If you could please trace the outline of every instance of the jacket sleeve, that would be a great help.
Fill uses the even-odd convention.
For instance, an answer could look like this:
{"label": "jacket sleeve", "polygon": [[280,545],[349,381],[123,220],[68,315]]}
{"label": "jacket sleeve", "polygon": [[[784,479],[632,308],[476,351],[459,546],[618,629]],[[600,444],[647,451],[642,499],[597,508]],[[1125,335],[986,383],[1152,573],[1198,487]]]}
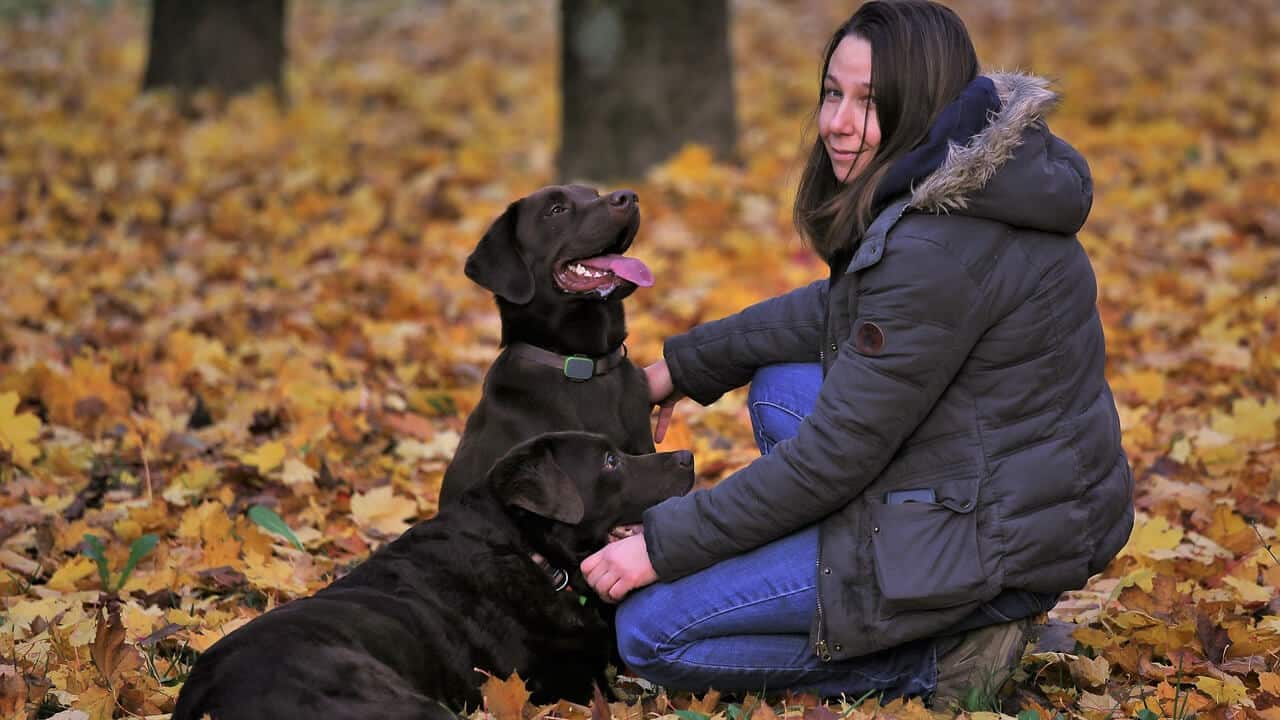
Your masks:
{"label": "jacket sleeve", "polygon": [[760,302],[726,318],[702,324],[686,333],[669,338],[664,345],[664,355],[676,389],[703,405],[710,404],[729,391],[747,384],[758,368],[770,364],[789,362],[817,362],[823,336],[827,302],[828,280],[820,280],[785,294]]}
{"label": "jacket sleeve", "polygon": [[[801,423],[797,436],[779,443],[772,450],[711,488],[665,501],[644,513],[644,531],[652,564],[660,578],[669,581],[759,546],[813,523],[853,501],[880,474],[905,440],[915,431],[962,366],[985,327],[981,292],[964,267],[949,251],[927,240],[908,236],[894,239],[880,264],[865,271],[860,283],[858,313],[851,339],[843,345],[821,388],[814,412]],[[856,329],[862,322],[873,322],[882,330],[884,341],[877,354],[864,354],[855,347]]]}

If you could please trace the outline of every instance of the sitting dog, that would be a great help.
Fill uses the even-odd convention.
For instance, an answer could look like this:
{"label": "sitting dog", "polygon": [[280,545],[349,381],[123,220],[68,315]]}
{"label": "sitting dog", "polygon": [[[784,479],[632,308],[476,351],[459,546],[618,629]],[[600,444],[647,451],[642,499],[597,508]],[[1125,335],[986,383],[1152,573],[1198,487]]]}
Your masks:
{"label": "sitting dog", "polygon": [[602,433],[626,453],[649,454],[655,450],[649,424],[651,408],[645,374],[626,357],[623,300],[639,286],[653,285],[653,275],[641,261],[623,255],[633,242],[640,223],[637,195],[625,190],[602,196],[592,188],[573,185],[545,187],[511,204],[487,231],[465,263],[465,275],[495,295],[501,319],[503,349],[487,372],[480,402],[469,416],[461,441],[444,477],[440,497],[441,507],[451,504],[505,452],[523,440],[543,432],[578,430]]}
{"label": "sitting dog", "polygon": [[173,720],[198,720],[207,713],[217,720],[273,720],[455,718],[447,708],[478,707],[483,670],[503,679],[515,671],[528,680],[535,703],[567,698],[588,703],[594,680],[602,683],[612,638],[598,602],[578,570],[579,563],[607,542],[612,527],[639,519],[644,510],[666,498],[687,492],[693,483],[693,457],[688,451],[628,456],[603,436],[580,432],[546,433],[515,447],[497,462],[490,473],[435,517],[416,525],[343,577],[311,597],[292,601],[259,617],[221,639],[200,657],[180,693]]}

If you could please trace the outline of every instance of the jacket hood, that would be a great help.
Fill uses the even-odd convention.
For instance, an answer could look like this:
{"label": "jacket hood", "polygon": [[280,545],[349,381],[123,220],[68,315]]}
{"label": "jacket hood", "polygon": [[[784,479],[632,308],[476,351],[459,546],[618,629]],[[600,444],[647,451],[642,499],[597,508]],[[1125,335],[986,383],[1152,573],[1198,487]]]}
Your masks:
{"label": "jacket hood", "polygon": [[1072,235],[1082,227],[1092,205],[1092,180],[1086,160],[1075,149],[1049,132],[1044,118],[1060,100],[1044,78],[1014,73],[987,74],[999,94],[1000,106],[985,127],[963,144],[952,143],[943,164],[913,187],[909,206],[926,212],[959,214],[992,219],[1014,226]]}

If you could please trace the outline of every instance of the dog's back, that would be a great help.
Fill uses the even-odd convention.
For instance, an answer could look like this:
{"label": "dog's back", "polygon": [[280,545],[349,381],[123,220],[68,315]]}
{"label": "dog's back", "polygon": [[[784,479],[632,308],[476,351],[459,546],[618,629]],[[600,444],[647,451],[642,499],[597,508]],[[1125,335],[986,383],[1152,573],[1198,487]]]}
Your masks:
{"label": "dog's back", "polygon": [[[479,703],[477,667],[502,675],[529,664],[535,650],[556,646],[556,638],[572,628],[547,623],[566,611],[587,614],[574,599],[553,592],[543,573],[476,513],[461,507],[415,526],[344,577],[311,597],[295,600],[257,618],[228,635],[202,655],[184,687],[173,720],[199,720],[206,712],[218,720],[316,720],[320,718],[455,718],[443,705],[475,707]],[[603,623],[599,621],[600,643],[606,643]]]}

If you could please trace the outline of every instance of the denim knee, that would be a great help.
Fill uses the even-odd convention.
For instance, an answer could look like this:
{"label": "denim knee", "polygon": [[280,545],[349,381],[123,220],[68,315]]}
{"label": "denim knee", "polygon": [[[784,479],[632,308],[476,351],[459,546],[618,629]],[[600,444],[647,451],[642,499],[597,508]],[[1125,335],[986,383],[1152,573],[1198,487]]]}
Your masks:
{"label": "denim knee", "polygon": [[653,623],[645,621],[652,613],[648,600],[650,593],[643,592],[646,588],[635,592],[619,605],[615,616],[617,647],[619,655],[626,666],[651,681],[656,681],[650,673],[662,666],[661,649],[667,642],[666,638],[655,637]]}
{"label": "denim knee", "polygon": [[813,411],[822,380],[821,366],[816,363],[786,363],[761,367],[756,372],[750,384],[747,404],[755,438],[762,454],[768,454],[776,443],[794,436],[805,417]]}

